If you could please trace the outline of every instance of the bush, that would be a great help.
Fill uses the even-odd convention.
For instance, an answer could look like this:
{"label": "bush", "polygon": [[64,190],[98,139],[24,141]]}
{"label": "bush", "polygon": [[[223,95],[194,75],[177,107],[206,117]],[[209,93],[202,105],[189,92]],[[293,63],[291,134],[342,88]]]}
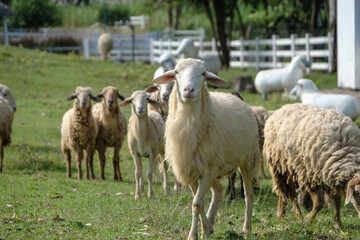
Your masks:
{"label": "bush", "polygon": [[61,17],[60,12],[55,4],[49,0],[11,0],[11,8],[15,13],[15,15],[11,17],[9,23],[12,28],[16,28],[37,29],[41,27],[46,27],[60,25],[61,23]]}
{"label": "bush", "polygon": [[108,25],[113,26],[116,21],[121,21],[126,22],[124,21],[129,21],[130,17],[129,10],[128,8],[122,5],[118,5],[113,7],[110,7],[105,5],[103,6],[102,6],[99,12],[98,19],[98,21],[104,24]]}

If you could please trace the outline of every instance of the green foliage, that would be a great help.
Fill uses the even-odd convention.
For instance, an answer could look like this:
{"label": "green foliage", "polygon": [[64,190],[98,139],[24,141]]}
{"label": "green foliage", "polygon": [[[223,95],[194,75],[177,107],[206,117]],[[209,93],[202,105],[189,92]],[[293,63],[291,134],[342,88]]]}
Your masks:
{"label": "green foliage", "polygon": [[61,11],[62,15],[62,25],[65,27],[73,28],[78,27],[84,27],[89,26],[93,24],[98,20],[98,16],[99,8],[97,5],[82,6],[80,7],[72,5],[66,5],[59,7]]}
{"label": "green foliage", "polygon": [[98,21],[104,24],[112,26],[117,21],[122,21],[124,22],[129,20],[130,19],[129,10],[127,6],[123,5],[110,6],[105,4],[99,9]]}
{"label": "green foliage", "polygon": [[50,1],[52,0],[11,0],[11,10],[15,11],[15,15],[10,18],[10,23],[11,27],[16,28],[39,29],[37,28],[43,27],[56,26],[61,24],[61,18],[60,13],[58,9],[55,4]]}

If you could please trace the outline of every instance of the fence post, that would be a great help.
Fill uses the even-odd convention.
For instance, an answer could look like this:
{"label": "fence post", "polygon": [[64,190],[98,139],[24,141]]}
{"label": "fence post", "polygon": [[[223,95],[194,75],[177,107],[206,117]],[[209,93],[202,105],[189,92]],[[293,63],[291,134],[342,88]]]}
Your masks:
{"label": "fence post", "polygon": [[277,68],[277,48],[276,41],[277,37],[274,33],[274,35],[272,35],[272,42],[273,58],[272,56],[273,60],[273,67],[274,69]]}
{"label": "fence post", "polygon": [[90,55],[90,52],[89,39],[85,38],[84,40],[83,38],[83,50],[85,59],[89,59]]}
{"label": "fence post", "polygon": [[328,58],[328,72],[330,73],[332,72],[333,60],[333,55],[332,48],[333,50],[332,43],[333,45],[332,41],[332,37],[331,32],[328,32],[328,49],[329,53]]}
{"label": "fence post", "polygon": [[154,46],[154,42],[153,38],[150,38],[149,42],[150,58],[151,65],[154,65],[154,49],[153,51]]}
{"label": "fence post", "polygon": [[295,42],[296,34],[292,34],[290,35],[291,37],[291,57],[293,58],[295,56],[296,48]]}
{"label": "fence post", "polygon": [[256,37],[256,47],[255,45],[256,49],[256,66],[258,72],[260,69],[260,38],[258,37]]}
{"label": "fence post", "polygon": [[244,67],[245,63],[244,65],[244,57],[245,59],[244,54],[244,39],[242,36],[240,39],[240,46],[241,50],[240,48],[241,53],[240,58],[241,64],[241,68],[244,69],[245,65]]}
{"label": "fence post", "polygon": [[[311,56],[310,52],[311,48],[310,41],[310,35],[311,34],[307,33],[305,35],[306,45],[305,43],[306,55],[306,59],[309,61],[311,61]],[[310,68],[306,68],[306,73],[309,74],[310,72]]]}

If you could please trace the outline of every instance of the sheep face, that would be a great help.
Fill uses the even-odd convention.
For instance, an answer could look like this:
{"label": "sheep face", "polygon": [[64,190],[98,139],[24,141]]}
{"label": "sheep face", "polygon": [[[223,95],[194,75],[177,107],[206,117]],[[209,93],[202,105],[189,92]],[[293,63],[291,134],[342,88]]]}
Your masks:
{"label": "sheep face", "polygon": [[135,91],[130,98],[125,99],[121,104],[120,106],[122,107],[126,106],[131,103],[132,103],[132,111],[138,116],[143,116],[147,114],[147,104],[149,103],[157,107],[161,107],[161,103],[157,102],[157,101],[150,98],[148,94],[144,91]]}
{"label": "sheep face", "polygon": [[174,70],[169,71],[165,73],[152,81],[156,82],[154,83],[164,84],[169,82],[175,79],[177,85],[178,95],[181,102],[186,103],[198,102],[201,97],[202,89],[204,84],[204,80],[215,86],[224,87],[230,85],[226,82],[213,73],[207,72],[203,61],[189,58],[190,59],[183,59],[179,61]]}
{"label": "sheep face", "polygon": [[158,84],[150,86],[146,90],[147,93],[151,93],[157,91],[159,91],[160,95],[160,98],[162,102],[166,102],[168,101],[174,85],[174,81],[171,81],[166,84],[164,84],[158,85]]}
{"label": "sheep face", "polygon": [[292,59],[292,63],[293,61],[294,63],[299,65],[302,69],[304,69],[311,66],[311,62],[308,61],[304,55],[298,55],[296,56]]}
{"label": "sheep face", "polygon": [[0,94],[3,98],[7,100],[8,104],[11,106],[14,111],[16,111],[16,105],[15,100],[10,90],[7,86],[0,84]]}
{"label": "sheep face", "polygon": [[159,61],[162,66],[164,67],[165,71],[171,70],[175,68],[175,60],[174,56],[170,53],[163,53],[160,57]]}
{"label": "sheep face", "polygon": [[90,88],[80,87],[80,86],[76,88],[75,93],[67,98],[68,101],[75,99],[75,103],[78,108],[81,109],[86,109],[90,107],[90,100],[93,100],[97,102],[101,102],[101,99],[93,95],[92,96],[91,90]]}
{"label": "sheep face", "polygon": [[318,89],[312,80],[306,79],[299,79],[297,83],[293,89],[290,92],[291,95],[301,96],[304,92],[318,92]]}
{"label": "sheep face", "polygon": [[345,204],[347,204],[350,202],[351,202],[357,211],[360,219],[360,177],[356,176],[354,178],[349,181],[347,186],[346,195]]}
{"label": "sheep face", "polygon": [[96,96],[99,98],[104,98],[104,103],[107,108],[110,109],[116,108],[118,105],[117,98],[119,98],[122,100],[126,99],[119,93],[117,88],[109,86],[104,88],[103,89],[101,93]]}

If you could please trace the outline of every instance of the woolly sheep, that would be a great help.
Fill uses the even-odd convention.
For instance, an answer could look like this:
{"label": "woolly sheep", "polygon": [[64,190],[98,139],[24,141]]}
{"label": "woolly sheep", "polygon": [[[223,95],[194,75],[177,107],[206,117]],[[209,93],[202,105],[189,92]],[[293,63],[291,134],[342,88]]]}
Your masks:
{"label": "woolly sheep", "polygon": [[[90,98],[91,99],[99,103],[101,100],[93,95],[90,88],[78,86],[73,94],[66,99],[70,101],[75,99],[73,107],[66,112],[63,117],[61,127],[61,149],[65,157],[67,164],[67,177],[71,178],[71,149],[75,154],[77,164],[78,180],[82,178],[81,164],[83,157],[83,150],[86,150],[86,155],[85,159],[86,163],[85,176],[89,180],[89,164],[95,147],[95,142],[98,132],[98,126],[92,114]],[[90,165],[90,169],[92,174],[92,178],[94,178],[94,174],[92,165]]]}
{"label": "woolly sheep", "polygon": [[127,132],[127,125],[125,116],[123,112],[119,107],[117,99],[125,100],[124,98],[119,92],[117,88],[110,86],[103,88],[102,92],[97,95],[98,98],[104,98],[103,103],[98,103],[93,106],[92,111],[94,117],[98,125],[98,134],[96,140],[96,148],[98,152],[100,167],[100,179],[103,180],[105,179],[104,171],[106,159],[105,153],[107,147],[114,147],[113,165],[114,169],[114,181],[122,181],[122,178],[119,163],[119,152],[121,148],[124,138]]}
{"label": "woolly sheep", "polygon": [[289,90],[296,85],[297,80],[303,76],[303,71],[306,67],[310,67],[310,63],[305,58],[305,56],[297,55],[292,60],[286,67],[277,69],[263,70],[258,72],[254,81],[257,91],[261,93],[264,100],[267,100],[267,94],[273,92],[278,92],[284,90],[287,96]]}
{"label": "woolly sheep", "polygon": [[12,108],[15,113],[16,110],[16,104],[15,99],[10,90],[8,87],[2,84],[0,84],[0,93],[3,97],[3,98],[7,100],[8,103]]}
{"label": "woolly sheep", "polygon": [[313,203],[312,211],[306,217],[306,221],[311,221],[321,209],[322,205],[319,195],[321,188],[333,198],[335,207],[335,227],[340,227],[340,211],[341,195],[346,196],[345,204],[352,202],[360,217],[360,129],[351,119],[333,110],[300,104],[284,105],[267,120],[264,131],[265,137],[264,150],[267,156],[268,162],[274,185],[273,190],[279,195],[277,218],[282,219],[286,209],[286,199],[290,198],[296,213],[302,215],[296,200],[296,190],[305,190],[310,193]]}
{"label": "woolly sheep", "polygon": [[157,158],[158,154],[163,168],[162,172],[163,176],[163,187],[166,194],[168,193],[167,180],[167,170],[166,163],[163,159],[162,156],[164,152],[164,122],[160,114],[154,111],[148,110],[147,107],[148,103],[149,103],[159,107],[160,103],[150,98],[148,94],[144,91],[135,91],[130,98],[125,99],[120,106],[123,107],[132,104],[132,114],[129,120],[128,129],[128,145],[135,164],[135,175],[136,183],[135,200],[140,199],[141,195],[141,191],[143,191],[142,166],[141,157],[148,157],[148,169],[147,173],[148,183],[148,198],[152,198],[153,193],[152,186],[152,179],[156,156]]}
{"label": "woolly sheep", "polygon": [[[239,167],[244,178],[246,210],[245,219],[243,230],[246,234],[250,231],[253,196],[252,181],[257,174],[260,163],[260,155],[258,139],[258,130],[255,116],[249,107],[237,97],[228,93],[208,92],[206,82],[220,87],[229,86],[226,82],[211,72],[207,72],[203,61],[194,59],[180,59],[175,68],[154,80],[155,83],[162,84],[175,80],[175,84],[169,100],[169,113],[165,130],[165,159],[169,162],[178,181],[185,185],[190,185],[194,198],[192,206],[192,224],[188,239],[197,239],[197,227],[200,216],[203,237],[209,237],[212,232],[217,210],[223,195],[223,190],[219,177],[225,175],[229,176]],[[207,191],[211,186],[212,198],[208,212],[205,215],[204,204],[204,198]]]}
{"label": "woolly sheep", "polygon": [[3,162],[4,154],[4,147],[8,146],[11,142],[12,124],[13,123],[14,111],[13,107],[7,101],[1,91],[0,94],[0,173],[2,173]]}
{"label": "woolly sheep", "polygon": [[300,97],[303,104],[333,109],[347,116],[348,116],[354,120],[360,115],[360,104],[359,100],[355,97],[350,95],[344,94],[330,94],[320,93],[318,89],[312,80],[308,79],[299,79],[295,87],[291,90],[290,94]]}
{"label": "woolly sheep", "polygon": [[105,60],[110,57],[110,51],[112,50],[113,46],[113,39],[111,34],[109,33],[105,33],[101,34],[98,40],[98,49],[101,59],[101,60]]}
{"label": "woolly sheep", "polygon": [[183,58],[192,58],[199,59],[203,60],[207,71],[212,72],[216,74],[221,70],[221,62],[217,54],[215,55],[205,55],[199,56],[198,52],[199,50],[195,47],[194,43],[194,39],[188,38],[184,38],[180,43],[180,44],[176,51],[175,55],[180,57]]}

